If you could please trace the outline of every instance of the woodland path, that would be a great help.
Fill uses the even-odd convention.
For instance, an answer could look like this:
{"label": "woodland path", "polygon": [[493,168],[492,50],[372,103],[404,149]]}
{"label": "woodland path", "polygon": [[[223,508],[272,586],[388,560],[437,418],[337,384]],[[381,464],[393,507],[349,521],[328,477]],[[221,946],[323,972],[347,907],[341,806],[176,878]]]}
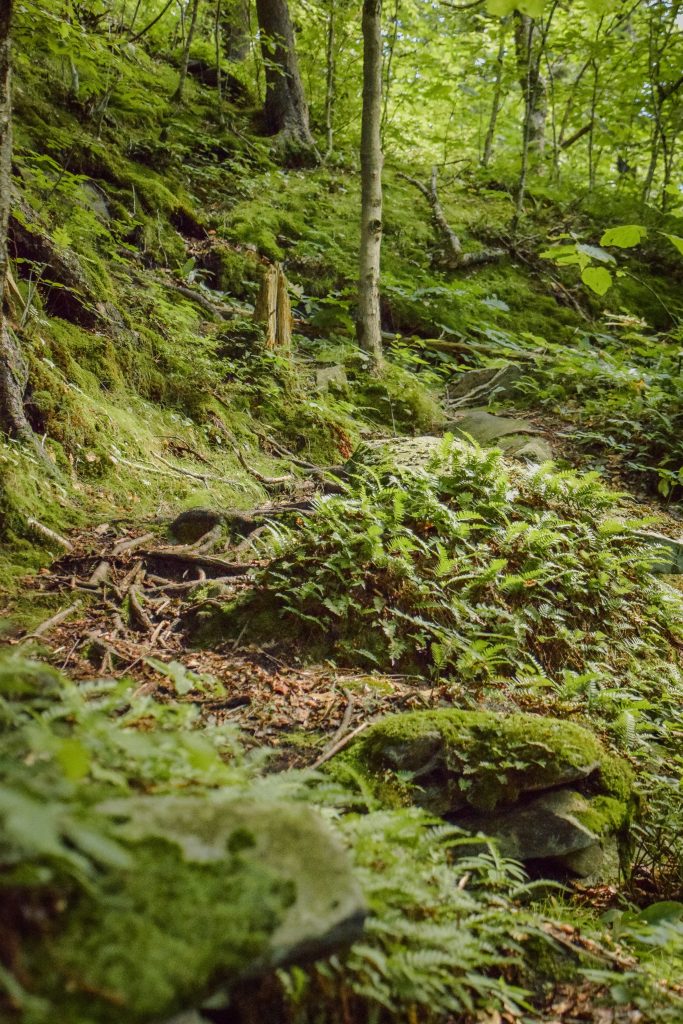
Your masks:
{"label": "woodland path", "polygon": [[[73,533],[68,539],[69,550],[46,569],[24,580],[28,593],[60,596],[58,613],[45,619],[30,635],[12,638],[19,646],[34,640],[47,647],[47,659],[77,680],[105,677],[134,679],[138,694],[199,705],[207,721],[235,723],[248,743],[268,746],[277,751],[271,764],[275,769],[312,766],[383,713],[439,706],[447,690],[415,676],[368,673],[324,664],[311,666],[283,636],[261,646],[230,639],[207,647],[193,647],[187,629],[189,613],[201,606],[225,604],[249,587],[249,573],[265,563],[256,559],[248,539],[229,544],[212,530],[193,544],[170,543],[166,536],[167,522],[111,522]],[[620,511],[626,518],[643,521],[662,534],[678,539],[683,533],[683,514],[648,495],[627,492],[628,482],[618,461],[610,463],[608,451],[598,459],[611,486],[621,492]],[[583,470],[591,469],[595,459],[572,442],[570,424],[547,414],[524,414],[552,447],[554,458]],[[683,576],[668,576],[667,581],[680,588]]]}

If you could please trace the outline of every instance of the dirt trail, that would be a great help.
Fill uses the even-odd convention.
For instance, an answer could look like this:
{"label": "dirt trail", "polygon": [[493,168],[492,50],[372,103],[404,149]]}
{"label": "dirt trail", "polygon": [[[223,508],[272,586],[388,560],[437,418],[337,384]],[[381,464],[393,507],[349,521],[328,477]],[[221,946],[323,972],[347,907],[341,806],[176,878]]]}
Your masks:
{"label": "dirt trail", "polygon": [[[394,711],[434,706],[443,695],[418,678],[355,672],[328,666],[304,667],[296,653],[283,656],[280,642],[258,646],[228,639],[210,649],[191,647],[186,627],[186,615],[192,606],[227,603],[249,585],[249,573],[263,563],[257,560],[236,562],[227,552],[212,556],[186,546],[170,544],[141,527],[122,533],[106,524],[68,538],[73,549],[37,575],[26,579],[27,591],[62,595],[61,611],[42,622],[31,635],[18,638],[13,643],[23,646],[33,642],[45,647],[45,658],[75,679],[128,678],[137,683],[137,694],[153,695],[159,700],[188,702],[199,706],[208,720],[235,722],[248,742],[280,749],[277,768],[309,765],[379,715]],[[174,681],[176,661],[192,674],[183,676],[180,687]],[[159,661],[172,666],[167,672],[159,669]]]}

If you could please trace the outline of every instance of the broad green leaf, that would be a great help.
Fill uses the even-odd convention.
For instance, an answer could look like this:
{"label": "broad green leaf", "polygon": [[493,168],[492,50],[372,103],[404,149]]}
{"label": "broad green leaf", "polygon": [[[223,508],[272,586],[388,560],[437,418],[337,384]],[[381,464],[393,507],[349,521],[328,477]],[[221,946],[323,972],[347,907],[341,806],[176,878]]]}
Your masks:
{"label": "broad green leaf", "polygon": [[683,917],[683,903],[675,901],[662,901],[650,905],[639,913],[636,918],[637,921],[641,921],[651,925],[681,920]]}
{"label": "broad green leaf", "polygon": [[91,760],[90,753],[83,743],[75,739],[65,739],[60,741],[56,753],[56,757],[66,777],[72,781],[77,781],[85,777],[90,770]]}
{"label": "broad green leaf", "polygon": [[516,4],[516,9],[532,18],[538,18],[542,16],[545,6],[545,0],[519,0]]}
{"label": "broad green leaf", "polygon": [[647,229],[640,225],[624,225],[608,229],[603,235],[600,241],[600,245],[611,245],[623,248],[630,248],[639,244],[647,233]]}
{"label": "broad green leaf", "polygon": [[604,267],[587,267],[583,269],[581,276],[583,282],[594,292],[599,295],[604,295],[612,284],[612,276]]}
{"label": "broad green leaf", "polygon": [[613,0],[586,0],[586,5],[591,12],[599,15],[603,15],[609,12],[613,5]]}
{"label": "broad green leaf", "polygon": [[516,7],[516,0],[486,0],[486,8],[489,13],[496,16],[504,17],[511,13]]}
{"label": "broad green leaf", "polygon": [[667,233],[663,233],[681,254],[683,254],[683,237]]}

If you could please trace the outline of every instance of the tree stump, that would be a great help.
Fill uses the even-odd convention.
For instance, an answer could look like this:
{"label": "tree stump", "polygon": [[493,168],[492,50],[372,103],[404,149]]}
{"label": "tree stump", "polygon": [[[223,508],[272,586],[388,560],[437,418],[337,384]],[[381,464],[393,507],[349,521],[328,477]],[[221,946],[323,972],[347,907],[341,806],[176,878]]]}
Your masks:
{"label": "tree stump", "polygon": [[288,351],[291,347],[292,331],[292,317],[286,277],[279,262],[267,266],[264,270],[254,312],[254,320],[265,327],[265,344],[268,349],[284,349]]}

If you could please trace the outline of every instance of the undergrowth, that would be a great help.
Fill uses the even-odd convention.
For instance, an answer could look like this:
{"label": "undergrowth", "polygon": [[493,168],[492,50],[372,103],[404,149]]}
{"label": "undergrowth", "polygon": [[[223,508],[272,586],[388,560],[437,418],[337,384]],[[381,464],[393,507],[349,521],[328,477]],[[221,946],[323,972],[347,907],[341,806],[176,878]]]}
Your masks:
{"label": "undergrowth", "polygon": [[228,612],[235,629],[269,630],[273,615],[284,618],[292,635],[343,663],[422,673],[449,681],[458,693],[475,693],[493,687],[513,693],[552,693],[557,700],[599,709],[615,719],[631,703],[640,706],[657,695],[663,673],[680,692],[678,652],[683,636],[680,600],[651,576],[652,552],[643,546],[632,526],[617,514],[617,498],[594,476],[555,471],[549,465],[528,471],[508,469],[499,452],[447,439],[426,471],[360,466],[344,495],[319,498],[312,513],[275,537],[274,557],[256,578],[253,590]]}

